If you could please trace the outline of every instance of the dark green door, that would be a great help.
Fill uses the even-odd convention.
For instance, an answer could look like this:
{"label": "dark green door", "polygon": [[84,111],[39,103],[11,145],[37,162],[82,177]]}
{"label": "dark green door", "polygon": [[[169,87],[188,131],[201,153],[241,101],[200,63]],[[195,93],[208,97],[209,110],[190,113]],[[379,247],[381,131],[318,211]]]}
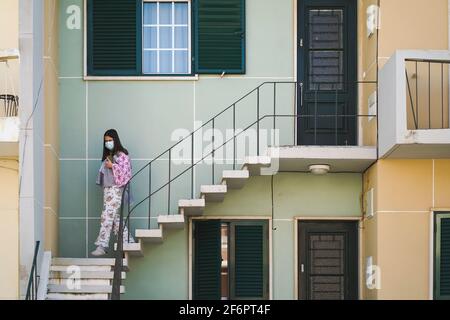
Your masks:
{"label": "dark green door", "polygon": [[356,145],[356,127],[357,122],[356,113],[357,48],[356,44],[357,28],[357,19],[356,0],[300,0],[298,8],[298,67],[299,97],[297,105],[298,120],[297,141],[299,145]]}
{"label": "dark green door", "polygon": [[194,285],[193,290],[193,298],[201,300],[220,300],[221,294],[221,286],[220,282],[221,270],[221,224],[220,220],[210,220],[206,221],[197,221],[194,225],[194,264],[193,281]]}
{"label": "dark green door", "polygon": [[434,261],[434,299],[450,300],[450,213],[448,212],[435,213],[434,255],[435,253]]}
{"label": "dark green door", "polygon": [[298,273],[299,285],[299,299],[306,300],[358,300],[358,222],[299,221],[299,243],[298,247],[299,267]]}

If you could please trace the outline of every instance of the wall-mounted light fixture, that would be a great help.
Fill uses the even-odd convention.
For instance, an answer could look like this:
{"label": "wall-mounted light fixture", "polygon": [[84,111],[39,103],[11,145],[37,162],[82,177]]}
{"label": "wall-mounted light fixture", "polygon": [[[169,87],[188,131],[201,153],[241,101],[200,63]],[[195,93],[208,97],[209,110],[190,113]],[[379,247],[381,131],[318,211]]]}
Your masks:
{"label": "wall-mounted light fixture", "polygon": [[330,169],[330,166],[325,164],[313,164],[315,165],[310,165],[309,168],[310,172],[315,175],[323,175],[328,173]]}

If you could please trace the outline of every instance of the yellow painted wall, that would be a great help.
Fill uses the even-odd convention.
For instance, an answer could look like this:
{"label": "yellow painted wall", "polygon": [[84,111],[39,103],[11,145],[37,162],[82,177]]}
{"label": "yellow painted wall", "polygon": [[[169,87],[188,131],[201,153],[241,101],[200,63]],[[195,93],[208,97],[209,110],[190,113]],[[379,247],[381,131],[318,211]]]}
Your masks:
{"label": "yellow painted wall", "polygon": [[[373,260],[373,264],[378,264],[377,239],[378,239],[377,216],[375,215],[372,219],[364,219],[362,225],[363,229],[362,236],[362,254],[363,268],[361,271],[365,275],[366,261],[367,257],[371,256]],[[376,202],[377,194],[378,177],[377,172],[378,167],[375,165],[370,167],[363,176],[363,189],[365,193],[372,188],[374,191],[374,211],[378,210]],[[365,281],[365,276],[363,278],[363,284],[362,299],[377,299],[378,295],[378,290],[368,290]],[[364,203],[364,213],[367,209]]]}
{"label": "yellow painted wall", "polygon": [[0,251],[1,260],[0,267],[0,299],[18,299],[19,295],[19,222],[18,205],[19,201],[18,196],[18,159],[0,159]]}
{"label": "yellow painted wall", "polygon": [[[379,56],[380,68],[392,56],[395,50],[404,49],[449,50],[448,33],[448,0],[434,0],[430,1],[414,0],[381,0],[381,27],[379,35]],[[415,63],[409,62],[407,66],[411,94],[415,102],[416,90],[415,82],[418,78],[418,90],[419,103],[414,102],[416,113],[420,114],[418,121],[419,127],[426,128],[448,128],[448,67],[444,67],[442,78],[444,82],[443,91],[441,87],[441,65],[431,65],[430,72],[431,87],[428,86],[428,64],[419,63],[416,74]],[[408,129],[415,129],[413,115],[411,108],[410,99],[407,99],[408,123]],[[442,105],[446,106],[441,110]],[[431,111],[429,113],[429,103]]]}
{"label": "yellow painted wall", "polygon": [[[12,159],[0,158],[0,258],[0,299],[17,299],[19,295],[19,233],[18,194],[18,159]],[[0,50],[18,48],[18,32],[19,27],[18,18],[19,11],[18,0],[0,0]],[[19,94],[19,60],[10,60],[8,68],[5,63],[0,63],[0,94]],[[3,106],[0,106],[0,116],[3,116]],[[7,78],[5,82],[5,74]]]}
{"label": "yellow painted wall", "polygon": [[378,248],[378,259],[377,263],[381,271],[381,288],[378,293],[378,299],[415,299],[426,300],[429,296],[429,229],[430,213],[426,212],[384,212],[378,214],[377,220],[378,236],[377,240]]}
{"label": "yellow painted wall", "polygon": [[44,244],[45,250],[51,250],[54,256],[58,254],[58,218],[59,196],[59,112],[59,102],[58,71],[59,59],[58,55],[59,45],[58,41],[59,37],[58,31],[59,25],[58,18],[59,14],[59,1],[55,0],[46,0],[44,8],[45,20],[44,57],[45,79],[44,89],[45,113],[45,211],[45,235]]}
{"label": "yellow painted wall", "polygon": [[[416,0],[380,0],[380,16],[381,26],[379,32],[368,38],[366,32],[366,11],[368,6],[377,4],[378,0],[359,0],[358,27],[359,55],[359,68],[358,79],[365,81],[377,80],[377,62],[381,69],[385,62],[393,55],[396,50],[407,49],[448,50],[449,46],[448,35],[448,0],[434,0],[430,1]],[[424,64],[418,67],[418,88],[419,102],[418,113],[422,115],[419,119],[419,127],[427,127],[431,124],[432,128],[449,128],[448,105],[449,94],[448,89],[448,67],[444,67],[443,73],[444,91],[440,87],[441,75],[440,65],[431,66],[431,88],[430,92],[431,104],[431,116],[428,118],[428,65]],[[367,145],[375,145],[376,139],[376,122],[361,118],[360,124],[363,137],[362,144]],[[367,114],[368,97],[377,89],[374,84],[359,84],[359,114]],[[415,98],[415,65],[407,64],[411,86],[411,94]],[[407,102],[408,118],[408,128],[413,129],[414,123],[409,98]],[[442,105],[446,106],[441,110]]]}
{"label": "yellow painted wall", "polygon": [[379,37],[379,57],[384,60],[392,55],[397,49],[421,49],[448,50],[448,0],[433,0],[429,1],[417,0],[380,0],[381,14],[381,27]]}
{"label": "yellow painted wall", "polygon": [[[367,37],[366,16],[367,8],[371,5],[376,5],[378,0],[359,0],[358,5],[358,80],[363,81],[368,83],[359,83],[358,85],[359,99],[359,109],[358,111],[360,115],[368,115],[368,100],[370,95],[375,92],[377,88],[376,84],[368,82],[377,81],[377,43],[378,35],[376,31],[371,37]],[[366,146],[376,146],[377,132],[377,123],[376,118],[361,117],[359,120],[360,122],[362,137],[362,144]]]}
{"label": "yellow painted wall", "polygon": [[375,187],[375,217],[369,220],[365,220],[364,243],[364,257],[374,254],[374,263],[381,268],[381,290],[371,290],[365,289],[364,294],[365,298],[392,299],[428,299],[430,290],[430,243],[433,237],[430,233],[432,217],[431,211],[437,208],[450,208],[450,159],[432,159],[412,160],[379,160],[364,176],[364,187],[365,191],[371,187]]}

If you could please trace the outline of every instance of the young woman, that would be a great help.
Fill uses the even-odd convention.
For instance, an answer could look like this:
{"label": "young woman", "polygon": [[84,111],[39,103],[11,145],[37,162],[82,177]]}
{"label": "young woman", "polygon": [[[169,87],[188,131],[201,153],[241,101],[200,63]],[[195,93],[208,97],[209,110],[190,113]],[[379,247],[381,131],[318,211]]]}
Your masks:
{"label": "young woman", "polygon": [[[98,248],[90,253],[94,256],[100,256],[105,254],[109,245],[110,236],[113,228],[116,235],[118,234],[120,219],[120,211],[122,195],[129,196],[126,194],[124,195],[124,187],[131,178],[131,163],[128,156],[128,152],[122,145],[118,134],[116,130],[110,128],[104,135],[102,164],[99,170],[97,179],[97,183],[103,187],[103,209],[101,217],[101,225],[99,234],[95,244]],[[123,241],[128,243],[128,230],[126,225],[123,230]],[[129,242],[135,242],[130,234]]]}

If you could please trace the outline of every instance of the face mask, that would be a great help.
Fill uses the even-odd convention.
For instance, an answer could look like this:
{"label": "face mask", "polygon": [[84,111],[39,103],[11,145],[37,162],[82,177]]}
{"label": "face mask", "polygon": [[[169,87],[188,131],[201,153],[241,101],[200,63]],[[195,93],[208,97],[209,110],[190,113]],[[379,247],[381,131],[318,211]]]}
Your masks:
{"label": "face mask", "polygon": [[105,142],[105,146],[108,150],[112,151],[114,148],[114,141],[107,141]]}

